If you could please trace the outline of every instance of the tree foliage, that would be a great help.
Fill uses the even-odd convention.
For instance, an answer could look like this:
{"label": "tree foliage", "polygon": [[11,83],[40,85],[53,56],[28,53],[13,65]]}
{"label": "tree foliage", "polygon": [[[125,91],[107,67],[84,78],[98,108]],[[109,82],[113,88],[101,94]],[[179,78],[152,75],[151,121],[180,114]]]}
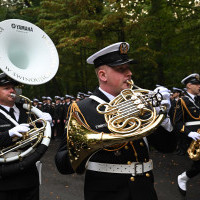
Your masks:
{"label": "tree foliage", "polygon": [[127,41],[130,45],[130,56],[137,60],[138,64],[133,67],[133,78],[137,85],[145,88],[152,89],[158,84],[164,85],[170,88],[174,86],[181,87],[180,81],[187,75],[199,71],[199,67],[200,51],[199,52],[200,6],[198,0],[136,0],[132,1],[128,0],[58,0],[51,1],[47,0],[39,0],[35,1],[25,0],[9,0],[5,1],[1,1],[0,16],[1,20],[12,18],[17,18],[29,21],[37,25],[48,34],[53,41],[59,53],[60,63],[58,72],[54,78],[48,83],[39,87],[32,86],[29,90],[25,87],[25,92],[32,96],[37,92],[38,96],[46,95],[55,96],[53,95],[75,94],[79,91],[87,92],[93,90],[97,86],[97,81],[93,66],[86,64],[86,59],[96,51],[110,44],[120,41]]}

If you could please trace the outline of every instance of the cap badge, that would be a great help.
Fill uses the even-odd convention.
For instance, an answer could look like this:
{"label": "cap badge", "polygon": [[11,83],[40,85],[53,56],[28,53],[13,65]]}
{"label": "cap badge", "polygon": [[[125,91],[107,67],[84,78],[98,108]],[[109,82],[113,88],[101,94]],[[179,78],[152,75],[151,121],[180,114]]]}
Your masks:
{"label": "cap badge", "polygon": [[198,80],[200,80],[199,76],[197,75],[194,77]]}
{"label": "cap badge", "polygon": [[127,54],[128,50],[128,45],[125,43],[121,43],[119,48],[120,52],[120,54]]}

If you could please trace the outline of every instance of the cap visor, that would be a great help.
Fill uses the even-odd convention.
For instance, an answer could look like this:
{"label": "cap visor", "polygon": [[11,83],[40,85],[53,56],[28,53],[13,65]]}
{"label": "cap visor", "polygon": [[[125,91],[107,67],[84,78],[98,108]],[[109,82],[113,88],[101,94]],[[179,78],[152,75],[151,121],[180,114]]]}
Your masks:
{"label": "cap visor", "polygon": [[136,60],[130,59],[125,61],[123,60],[117,61],[110,64],[106,64],[111,67],[122,65],[125,64],[137,64],[138,62]]}

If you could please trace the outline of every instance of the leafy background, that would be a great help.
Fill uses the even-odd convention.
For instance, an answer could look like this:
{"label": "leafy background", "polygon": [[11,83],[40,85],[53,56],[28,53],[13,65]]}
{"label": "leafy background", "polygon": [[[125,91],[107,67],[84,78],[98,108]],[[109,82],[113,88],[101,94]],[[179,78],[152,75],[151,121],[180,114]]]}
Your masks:
{"label": "leafy background", "polygon": [[130,56],[138,61],[138,64],[134,65],[132,69],[134,82],[139,86],[146,89],[154,89],[156,84],[164,85],[170,89],[173,87],[183,88],[180,82],[184,77],[192,73],[199,73],[200,59],[200,4],[198,0],[109,0],[13,0],[0,0],[0,21],[13,18],[26,20],[38,26],[48,34],[53,41],[58,50],[60,62],[59,69],[55,77],[47,83],[39,86],[23,86],[23,94],[31,98],[36,97],[41,98],[42,95],[54,97],[56,94],[62,96],[66,94],[76,95],[78,91],[85,92],[94,90],[98,83],[95,75],[93,66],[87,64],[86,59],[96,51],[110,44],[121,41],[127,41],[130,45]]}

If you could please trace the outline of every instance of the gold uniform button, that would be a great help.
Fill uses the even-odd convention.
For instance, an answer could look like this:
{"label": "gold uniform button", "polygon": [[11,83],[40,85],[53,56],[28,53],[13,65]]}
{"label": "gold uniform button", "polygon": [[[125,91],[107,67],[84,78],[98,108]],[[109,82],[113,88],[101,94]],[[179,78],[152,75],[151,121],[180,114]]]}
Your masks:
{"label": "gold uniform button", "polygon": [[134,177],[130,177],[130,181],[135,181],[135,178]]}
{"label": "gold uniform button", "polygon": [[142,142],[140,142],[140,146],[144,146],[144,143]]}
{"label": "gold uniform button", "polygon": [[150,177],[150,174],[148,173],[146,173],[146,177]]}
{"label": "gold uniform button", "polygon": [[128,161],[127,164],[130,165],[131,165],[131,161]]}
{"label": "gold uniform button", "polygon": [[126,145],[124,148],[127,150],[130,148]]}

